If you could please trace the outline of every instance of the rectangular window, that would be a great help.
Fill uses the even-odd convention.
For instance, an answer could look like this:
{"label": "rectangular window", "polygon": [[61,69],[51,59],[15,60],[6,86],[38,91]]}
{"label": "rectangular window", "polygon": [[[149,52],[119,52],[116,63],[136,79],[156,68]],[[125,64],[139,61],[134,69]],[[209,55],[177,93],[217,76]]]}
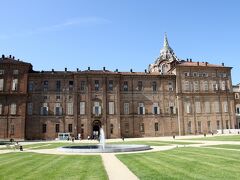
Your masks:
{"label": "rectangular window", "polygon": [[198,73],[197,72],[193,72],[193,76],[196,77],[198,76]]}
{"label": "rectangular window", "polygon": [[185,81],[185,91],[190,91],[190,85],[189,81]]}
{"label": "rectangular window", "polygon": [[3,106],[4,105],[0,104],[0,115],[4,114],[3,113]]}
{"label": "rectangular window", "polygon": [[12,103],[10,107],[10,114],[12,115],[16,115],[16,104],[14,103]]}
{"label": "rectangular window", "polygon": [[174,82],[170,81],[168,83],[168,89],[169,91],[173,91],[173,83]]}
{"label": "rectangular window", "polygon": [[127,115],[129,114],[129,103],[124,103],[124,114]]}
{"label": "rectangular window", "polygon": [[145,114],[145,110],[144,103],[139,103],[138,110],[138,114],[140,115],[144,115]]}
{"label": "rectangular window", "polygon": [[216,113],[219,113],[220,109],[219,111],[219,103],[220,102],[216,101],[214,103],[214,108]]}
{"label": "rectangular window", "polygon": [[68,132],[72,132],[72,124],[68,124]]}
{"label": "rectangular window", "polygon": [[56,124],[55,127],[55,132],[58,133],[60,132],[60,124]]}
{"label": "rectangular window", "polygon": [[0,79],[0,91],[3,91],[4,83],[4,79]]}
{"label": "rectangular window", "polygon": [[12,84],[12,91],[17,91],[18,85],[18,79],[13,79]]}
{"label": "rectangular window", "polygon": [[61,82],[62,81],[58,80],[56,82],[56,91],[59,92],[61,91]]}
{"label": "rectangular window", "polygon": [[113,134],[113,131],[114,127],[112,123],[110,126],[110,133]]}
{"label": "rectangular window", "polygon": [[93,115],[94,113],[96,117],[97,116],[101,115],[101,107],[99,102],[94,102],[93,111]]}
{"label": "rectangular window", "polygon": [[144,123],[141,123],[140,126],[140,132],[144,132]]}
{"label": "rectangular window", "polygon": [[56,95],[56,101],[60,101],[61,97],[60,95]]}
{"label": "rectangular window", "polygon": [[210,102],[206,102],[208,101],[204,102],[205,106],[205,113],[210,113]]}
{"label": "rectangular window", "polygon": [[31,103],[28,103],[27,108],[28,115],[32,115],[33,113],[33,103],[29,102]]}
{"label": "rectangular window", "polygon": [[204,91],[208,91],[208,81],[205,81],[204,84]]}
{"label": "rectangular window", "polygon": [[85,91],[86,87],[86,82],[85,81],[81,81],[80,84],[80,89],[81,91]]}
{"label": "rectangular window", "polygon": [[109,114],[112,115],[114,114],[114,102],[109,102]]}
{"label": "rectangular window", "polygon": [[153,107],[152,111],[153,109],[152,113],[156,115],[156,114],[160,114],[160,109],[158,105],[158,103],[153,103]]}
{"label": "rectangular window", "polygon": [[199,101],[196,101],[195,104],[195,112],[197,113],[201,113],[201,105]]}
{"label": "rectangular window", "polygon": [[199,85],[198,81],[194,81],[194,91],[199,91]]}
{"label": "rectangular window", "polygon": [[4,74],[4,70],[1,69],[0,71],[0,75],[3,75]]}
{"label": "rectangular window", "polygon": [[224,90],[226,90],[226,86],[225,81],[222,81],[221,85],[221,89]]}
{"label": "rectangular window", "polygon": [[201,121],[198,121],[197,123],[198,127],[197,125],[198,133],[199,133],[203,132],[202,131]]}
{"label": "rectangular window", "polygon": [[55,106],[55,115],[57,116],[61,116],[62,114],[62,108],[60,103],[56,103]]}
{"label": "rectangular window", "polygon": [[223,101],[223,109],[225,113],[228,112],[228,104],[226,100],[224,103]]}
{"label": "rectangular window", "polygon": [[129,123],[125,123],[124,125],[125,133],[128,133],[129,131]]}
{"label": "rectangular window", "polygon": [[190,76],[190,73],[188,72],[184,72],[184,76],[186,77]]}
{"label": "rectangular window", "polygon": [[42,133],[46,133],[47,131],[47,124],[42,124]]}
{"label": "rectangular window", "polygon": [[217,120],[217,128],[219,131],[220,127],[220,122],[221,121]]}
{"label": "rectangular window", "polygon": [[152,84],[152,88],[153,92],[156,92],[157,90],[157,85],[156,81],[153,81]]}
{"label": "rectangular window", "polygon": [[43,91],[48,91],[48,81],[46,80],[44,81],[43,82]]}
{"label": "rectangular window", "polygon": [[71,80],[69,82],[69,90],[72,91],[74,86],[74,82],[75,81]]}
{"label": "rectangular window", "polygon": [[188,102],[186,102],[185,105],[185,112],[189,114],[190,112],[191,114],[191,104]]}
{"label": "rectangular window", "polygon": [[67,103],[67,115],[73,115],[73,103],[71,102],[69,103]]}
{"label": "rectangular window", "polygon": [[18,75],[19,74],[19,70],[13,70],[13,75]]}
{"label": "rectangular window", "polygon": [[95,91],[99,91],[99,80],[95,80]]}
{"label": "rectangular window", "polygon": [[28,91],[31,92],[33,91],[34,87],[34,82],[32,81],[30,81],[28,85]]}
{"label": "rectangular window", "polygon": [[143,86],[142,81],[138,81],[138,91],[142,91],[143,90]]}
{"label": "rectangular window", "polygon": [[236,113],[239,114],[240,114],[240,107],[236,107]]}
{"label": "rectangular window", "polygon": [[41,113],[39,114],[46,116],[48,115],[48,107],[47,103],[43,103],[41,109]]}
{"label": "rectangular window", "polygon": [[155,123],[154,128],[155,126],[155,131],[159,131],[159,124],[157,123]]}
{"label": "rectangular window", "polygon": [[128,81],[124,81],[123,87],[123,91],[128,91]]}
{"label": "rectangular window", "polygon": [[84,115],[85,113],[85,102],[80,102],[80,115]]}
{"label": "rectangular window", "polygon": [[109,91],[113,91],[113,80],[109,80],[108,85],[108,89]]}
{"label": "rectangular window", "polygon": [[212,132],[211,125],[211,121],[207,121],[208,132],[210,132],[208,133]]}
{"label": "rectangular window", "polygon": [[11,124],[10,127],[10,135],[14,135],[14,133],[15,129],[13,124]]}
{"label": "rectangular window", "polygon": [[192,132],[192,124],[190,120],[188,123],[188,129],[187,129],[189,134],[193,133]]}
{"label": "rectangular window", "polygon": [[213,87],[213,91],[217,91],[218,89],[218,85],[215,80],[212,85]]}

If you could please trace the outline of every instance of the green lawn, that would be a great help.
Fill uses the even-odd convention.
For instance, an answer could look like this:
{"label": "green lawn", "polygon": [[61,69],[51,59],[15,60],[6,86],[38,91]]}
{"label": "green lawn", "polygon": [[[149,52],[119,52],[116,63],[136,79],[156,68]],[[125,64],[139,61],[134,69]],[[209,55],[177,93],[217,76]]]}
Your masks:
{"label": "green lawn", "polygon": [[215,141],[240,141],[240,135],[236,135],[220,136],[213,136],[209,135],[209,136],[201,138],[183,139],[186,140],[208,140],[212,141],[210,140]]}
{"label": "green lawn", "polygon": [[88,179],[103,180],[108,179],[100,156],[89,156],[67,155],[52,155],[29,153],[22,153],[17,153],[0,154],[0,179],[39,179],[44,180],[50,179],[50,180],[54,179],[58,180],[63,179],[61,180],[68,179]]}
{"label": "green lawn", "polygon": [[240,150],[240,145],[228,144],[220,144],[222,145],[218,145],[206,146],[209,147],[215,147],[219,148],[232,149],[236,149]]}
{"label": "green lawn", "polygon": [[240,178],[240,160],[239,162],[240,152],[237,151],[230,154],[228,150],[221,150],[202,148],[178,148],[173,150],[158,152],[147,153],[131,154],[127,154],[117,155],[118,158],[124,163],[141,179],[152,179],[150,180],[157,179],[197,179],[201,180],[212,179],[231,179],[231,180]]}

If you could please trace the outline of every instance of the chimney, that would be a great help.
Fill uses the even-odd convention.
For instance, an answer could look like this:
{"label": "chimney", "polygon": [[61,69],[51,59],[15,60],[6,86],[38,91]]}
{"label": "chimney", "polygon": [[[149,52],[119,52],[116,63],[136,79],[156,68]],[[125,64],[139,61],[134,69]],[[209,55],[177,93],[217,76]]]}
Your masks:
{"label": "chimney", "polygon": [[118,72],[118,69],[116,69],[115,72]]}
{"label": "chimney", "polygon": [[52,69],[52,73],[54,73],[54,69]]}
{"label": "chimney", "polygon": [[107,68],[103,67],[103,71],[107,70],[105,69]]}
{"label": "chimney", "polygon": [[11,54],[10,56],[9,54],[9,58],[12,58]]}
{"label": "chimney", "polygon": [[14,59],[15,59],[15,56],[11,57]]}
{"label": "chimney", "polygon": [[222,63],[222,66],[224,66],[224,63]]}
{"label": "chimney", "polygon": [[6,58],[5,57],[4,53],[3,55],[2,53],[2,59]]}
{"label": "chimney", "polygon": [[88,71],[90,71],[90,67],[88,67]]}
{"label": "chimney", "polygon": [[67,68],[65,68],[65,72],[67,72]]}
{"label": "chimney", "polygon": [[199,62],[197,62],[197,66],[199,66]]}
{"label": "chimney", "polygon": [[130,70],[131,74],[133,71],[131,68]]}
{"label": "chimney", "polygon": [[145,69],[145,73],[147,73],[147,69]]}
{"label": "chimney", "polygon": [[206,67],[208,64],[208,62],[205,62]]}
{"label": "chimney", "polygon": [[77,73],[79,70],[79,68],[77,68]]}
{"label": "chimney", "polygon": [[192,59],[190,59],[190,62],[192,62]]}
{"label": "chimney", "polygon": [[188,58],[187,57],[187,62],[189,62]]}

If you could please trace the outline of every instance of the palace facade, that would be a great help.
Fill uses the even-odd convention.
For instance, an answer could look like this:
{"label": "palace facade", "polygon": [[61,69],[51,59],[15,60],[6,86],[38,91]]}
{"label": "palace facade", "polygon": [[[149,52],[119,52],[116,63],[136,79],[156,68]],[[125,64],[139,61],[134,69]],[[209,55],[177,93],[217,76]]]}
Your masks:
{"label": "palace facade", "polygon": [[2,55],[0,62],[0,139],[56,139],[59,133],[69,133],[76,137],[80,134],[82,138],[93,135],[99,135],[99,128],[103,127],[106,138],[133,137],[181,135],[211,133],[219,130],[237,128],[234,96],[231,78],[231,68],[223,65],[214,65],[207,62],[194,62],[190,59],[184,60],[178,59],[171,48],[165,34],[163,47],[158,58],[143,72],[128,72],[110,71],[105,69],[99,70],[84,70],[68,71],[65,67],[65,71],[35,71],[31,64],[16,59],[12,56],[6,57]]}

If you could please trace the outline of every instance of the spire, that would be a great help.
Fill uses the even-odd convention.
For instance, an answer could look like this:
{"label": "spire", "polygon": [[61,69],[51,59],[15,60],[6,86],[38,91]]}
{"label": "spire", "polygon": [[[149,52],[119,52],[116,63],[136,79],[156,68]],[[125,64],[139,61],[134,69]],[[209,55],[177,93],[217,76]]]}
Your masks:
{"label": "spire", "polygon": [[169,45],[166,32],[165,32],[164,36],[164,40],[163,47],[160,51],[160,56],[162,56],[171,53],[169,54],[173,54],[173,50],[172,49]]}
{"label": "spire", "polygon": [[169,45],[166,32],[165,31],[164,38],[164,47],[169,47]]}

